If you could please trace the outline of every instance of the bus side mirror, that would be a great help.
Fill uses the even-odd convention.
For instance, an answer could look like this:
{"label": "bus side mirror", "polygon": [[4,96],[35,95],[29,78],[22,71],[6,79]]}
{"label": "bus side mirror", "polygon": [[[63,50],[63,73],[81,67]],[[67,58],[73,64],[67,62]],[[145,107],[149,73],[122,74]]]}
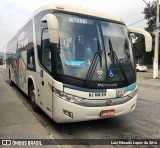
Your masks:
{"label": "bus side mirror", "polygon": [[59,44],[59,26],[58,21],[55,15],[51,14],[48,14],[44,16],[41,20],[41,22],[47,23],[48,27],[49,36],[51,44],[52,43]]}
{"label": "bus side mirror", "polygon": [[144,36],[145,40],[145,44],[146,52],[151,52],[152,48],[152,38],[149,32],[145,31],[141,29],[128,29],[129,33],[131,33],[140,34]]}

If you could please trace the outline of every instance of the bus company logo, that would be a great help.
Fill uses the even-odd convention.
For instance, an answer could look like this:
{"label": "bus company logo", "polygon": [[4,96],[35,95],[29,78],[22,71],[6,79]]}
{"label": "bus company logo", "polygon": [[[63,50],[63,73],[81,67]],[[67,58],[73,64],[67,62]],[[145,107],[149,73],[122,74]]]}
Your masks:
{"label": "bus company logo", "polygon": [[102,70],[98,70],[97,72],[98,76],[98,78],[102,78],[103,71]]}
{"label": "bus company logo", "polygon": [[118,95],[124,95],[126,92],[126,90],[122,90],[118,89],[117,92]]}
{"label": "bus company logo", "polygon": [[115,83],[111,84],[107,83],[99,83],[98,82],[97,87],[117,87],[117,84]]}
{"label": "bus company logo", "polygon": [[110,99],[106,101],[106,105],[109,106],[112,104],[112,99],[111,101]]}

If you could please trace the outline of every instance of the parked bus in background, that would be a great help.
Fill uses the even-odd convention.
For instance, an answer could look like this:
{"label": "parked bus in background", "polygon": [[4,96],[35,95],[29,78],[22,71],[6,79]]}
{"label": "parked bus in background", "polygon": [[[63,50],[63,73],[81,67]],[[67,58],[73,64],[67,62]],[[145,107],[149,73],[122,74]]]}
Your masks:
{"label": "parked bus in background", "polygon": [[37,10],[29,20],[8,43],[7,48],[7,52],[13,53],[7,56],[7,71],[9,75],[9,81],[12,86],[14,83],[25,93],[30,97],[33,110],[38,111],[40,107],[47,115],[55,121],[60,123],[69,122],[74,122],[108,118],[132,112],[136,108],[137,94],[137,89],[135,63],[133,56],[132,45],[129,37],[129,33],[139,33],[145,36],[145,41],[146,51],[151,51],[152,45],[152,39],[149,33],[145,31],[136,29],[128,29],[122,20],[102,12],[91,10],[81,7],[62,5],[48,5]]}

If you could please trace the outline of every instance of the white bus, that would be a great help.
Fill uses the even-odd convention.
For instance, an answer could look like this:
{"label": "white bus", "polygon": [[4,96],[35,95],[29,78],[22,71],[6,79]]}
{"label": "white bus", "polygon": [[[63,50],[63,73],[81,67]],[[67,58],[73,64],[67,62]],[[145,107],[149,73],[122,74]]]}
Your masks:
{"label": "white bus", "polygon": [[48,5],[37,10],[29,20],[7,44],[7,52],[11,54],[7,58],[7,71],[9,75],[9,81],[11,85],[16,84],[23,92],[29,96],[33,108],[36,112],[41,108],[46,114],[56,122],[60,123],[102,119],[117,116],[131,112],[136,108],[137,94],[137,88],[135,66],[131,42],[129,37],[129,33],[139,33],[144,35],[145,41],[146,51],[150,51],[152,47],[152,38],[148,32],[141,30],[131,29],[129,30],[121,19],[109,15],[104,12],[100,12],[80,7],[61,5]]}

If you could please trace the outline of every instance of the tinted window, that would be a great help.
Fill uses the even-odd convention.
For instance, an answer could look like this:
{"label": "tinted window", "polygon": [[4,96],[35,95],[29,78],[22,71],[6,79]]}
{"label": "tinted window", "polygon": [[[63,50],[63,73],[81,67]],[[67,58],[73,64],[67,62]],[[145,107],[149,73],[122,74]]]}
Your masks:
{"label": "tinted window", "polygon": [[41,60],[42,64],[47,70],[51,72],[52,71],[51,60],[51,48],[49,38],[48,29],[44,29],[42,32],[42,47],[41,54],[42,52]]}

